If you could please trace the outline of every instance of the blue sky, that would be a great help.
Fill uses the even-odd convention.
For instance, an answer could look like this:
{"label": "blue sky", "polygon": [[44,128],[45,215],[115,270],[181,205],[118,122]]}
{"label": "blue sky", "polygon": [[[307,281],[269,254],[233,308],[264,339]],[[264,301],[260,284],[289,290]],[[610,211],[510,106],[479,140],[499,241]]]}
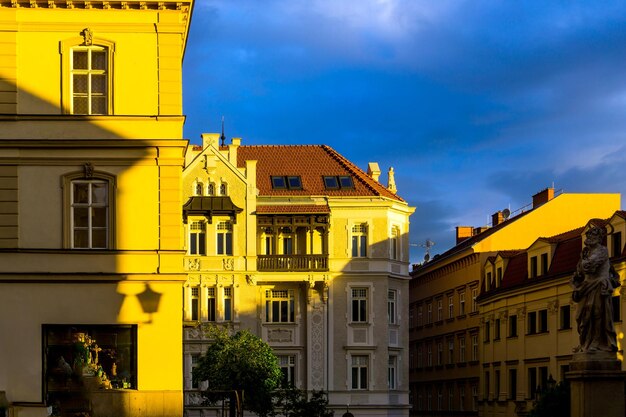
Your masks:
{"label": "blue sky", "polygon": [[[224,115],[227,137],[242,137],[244,144],[328,144],[365,170],[369,161],[378,161],[383,172],[393,165],[400,195],[417,209],[411,220],[411,243],[419,245],[429,238],[436,243],[430,254],[442,253],[453,245],[455,225],[485,226],[494,212],[505,207],[514,210],[530,203],[532,195],[551,185],[566,192],[626,192],[626,1],[591,1],[367,0],[197,0],[184,65],[185,136],[196,144],[202,132],[218,132]],[[411,262],[420,262],[425,250],[415,245],[411,250]]]}

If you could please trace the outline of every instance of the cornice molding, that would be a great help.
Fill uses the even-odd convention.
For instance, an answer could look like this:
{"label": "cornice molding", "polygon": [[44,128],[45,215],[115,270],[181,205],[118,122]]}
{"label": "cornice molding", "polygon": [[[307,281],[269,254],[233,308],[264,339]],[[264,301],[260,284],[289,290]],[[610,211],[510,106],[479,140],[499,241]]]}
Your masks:
{"label": "cornice molding", "polygon": [[191,4],[191,0],[180,1],[178,0],[146,1],[128,0],[124,1],[80,0],[0,0],[0,8],[22,8],[73,9],[100,9],[105,10],[109,9],[122,10],[177,10],[185,12],[189,12]]}

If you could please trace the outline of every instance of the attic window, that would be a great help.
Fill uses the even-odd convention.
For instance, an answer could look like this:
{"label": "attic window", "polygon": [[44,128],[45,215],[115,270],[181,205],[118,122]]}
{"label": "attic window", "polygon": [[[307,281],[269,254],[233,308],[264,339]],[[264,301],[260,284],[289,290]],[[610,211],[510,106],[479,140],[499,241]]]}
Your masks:
{"label": "attic window", "polygon": [[353,180],[351,176],[324,176],[323,178],[324,184],[326,189],[353,189],[354,185]]}
{"label": "attic window", "polygon": [[272,188],[275,189],[283,189],[298,190],[302,189],[302,182],[300,176],[271,176]]}

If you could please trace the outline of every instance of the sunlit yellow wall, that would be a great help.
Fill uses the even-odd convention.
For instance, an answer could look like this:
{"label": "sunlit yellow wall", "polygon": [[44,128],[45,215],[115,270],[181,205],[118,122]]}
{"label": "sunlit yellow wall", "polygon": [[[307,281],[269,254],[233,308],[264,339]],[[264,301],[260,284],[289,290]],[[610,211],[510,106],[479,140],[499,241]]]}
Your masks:
{"label": "sunlit yellow wall", "polygon": [[552,236],[579,227],[591,218],[607,218],[620,208],[620,194],[577,194],[563,193],[545,204],[535,209],[530,213],[512,222],[497,232],[473,246],[475,252],[527,248],[538,236]]}
{"label": "sunlit yellow wall", "polygon": [[[182,62],[192,2],[111,2],[112,8],[105,8],[105,1],[78,5],[63,1],[40,2],[0,0],[0,186],[0,247],[20,250],[0,252],[0,333],[15,336],[0,342],[0,391],[5,391],[10,402],[33,402],[29,407],[13,407],[12,417],[44,416],[48,414],[42,393],[43,368],[41,330],[43,324],[137,324],[137,390],[98,393],[111,409],[94,409],[94,416],[182,416],[182,314],[183,252],[181,179],[186,141],[182,140]],[[63,236],[69,232],[64,215],[63,176],[83,171],[86,163],[92,164],[96,176],[102,173],[115,178],[112,200],[114,240],[107,251],[71,250]],[[103,42],[114,50],[110,68],[112,112],[106,116],[68,115],[68,46],[84,42],[80,32],[87,27],[93,31],[94,45]],[[135,296],[148,286],[162,295],[158,311],[150,316],[142,311]]]}

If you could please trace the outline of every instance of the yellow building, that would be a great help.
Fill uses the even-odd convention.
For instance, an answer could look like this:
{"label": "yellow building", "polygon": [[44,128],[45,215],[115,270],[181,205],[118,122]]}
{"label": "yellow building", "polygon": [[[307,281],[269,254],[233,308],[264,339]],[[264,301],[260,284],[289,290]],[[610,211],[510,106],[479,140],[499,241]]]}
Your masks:
{"label": "yellow building", "polygon": [[181,292],[186,276],[182,268],[183,255],[181,177],[187,141],[182,141],[182,94],[181,69],[192,5],[191,0],[131,1],[47,0],[0,0],[0,335],[0,393],[9,401],[11,417],[59,415],[126,416],[183,416],[183,402]]}
{"label": "yellow building", "polygon": [[[502,266],[515,251],[529,246],[540,236],[553,235],[570,230],[583,224],[590,218],[608,216],[620,207],[619,194],[554,194],[554,190],[549,188],[533,196],[533,203],[529,209],[511,217],[500,211],[494,214],[491,227],[457,227],[457,246],[425,263],[415,267],[411,273],[409,322],[410,330],[410,378],[413,415],[430,415],[435,410],[439,415],[478,416],[482,403],[480,378],[484,370],[481,356],[487,334],[482,327],[478,299],[483,281],[493,282],[498,286],[504,270]],[[492,270],[483,270],[488,263],[494,264]],[[492,259],[499,251],[499,258]],[[493,320],[505,320],[494,316]]]}
{"label": "yellow building", "polygon": [[343,414],[348,406],[353,414],[361,416],[408,416],[408,330],[404,313],[408,307],[408,244],[409,216],[415,210],[397,195],[392,170],[386,187],[379,183],[380,168],[371,162],[367,174],[327,146],[245,146],[237,138],[227,145],[219,143],[219,134],[203,135],[203,146],[191,146],[187,151],[183,182],[185,197],[183,212],[187,250],[185,265],[189,275],[184,294],[184,332],[185,408],[188,416],[199,416],[208,411],[202,405],[198,387],[193,385],[191,374],[194,364],[209,342],[206,331],[211,324],[251,330],[270,344],[278,356],[285,379],[303,389],[328,391],[330,407]]}
{"label": "yellow building", "polygon": [[[583,246],[584,235],[591,224],[607,229],[609,255],[623,285],[625,269],[623,237],[626,233],[625,212],[617,211],[607,220],[590,220],[587,225],[562,234],[547,238],[540,238],[524,250],[497,254],[487,260],[483,266],[481,294],[479,298],[481,331],[484,336],[480,344],[482,369],[480,387],[481,415],[509,417],[524,415],[531,409],[533,401],[548,384],[564,381],[572,356],[572,349],[579,345],[576,323],[576,304],[572,302],[572,289],[569,282],[575,271]],[[622,318],[624,287],[620,287],[613,295],[614,321],[620,349],[624,338]],[[497,276],[501,276],[501,280],[493,280]]]}

